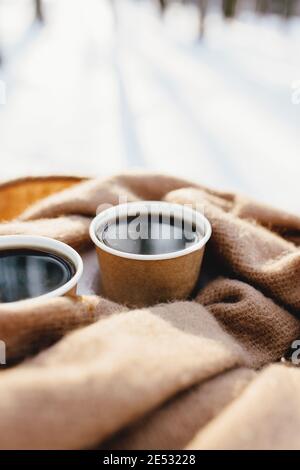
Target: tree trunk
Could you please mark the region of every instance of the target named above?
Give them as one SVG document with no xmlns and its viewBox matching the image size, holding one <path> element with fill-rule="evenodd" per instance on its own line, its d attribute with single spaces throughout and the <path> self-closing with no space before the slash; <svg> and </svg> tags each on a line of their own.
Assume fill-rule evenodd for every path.
<svg viewBox="0 0 300 470">
<path fill-rule="evenodd" d="M 293 16 L 294 14 L 295 8 L 295 0 L 285 0 L 284 3 L 284 8 L 283 15 L 287 18 L 289 18 Z"/>
<path fill-rule="evenodd" d="M 224 17 L 228 18 L 232 18 L 234 17 L 236 12 L 237 0 L 224 0 L 222 1 L 222 5 L 223 13 Z"/>
<path fill-rule="evenodd" d="M 42 0 L 35 0 L 35 15 L 36 19 L 40 22 L 43 22 L 44 20 L 43 11 Z"/>
<path fill-rule="evenodd" d="M 161 12 L 164 12 L 166 8 L 167 4 L 167 0 L 159 0 L 159 4 Z"/>
<path fill-rule="evenodd" d="M 199 11 L 199 24 L 200 22 L 199 28 L 199 32 L 200 38 L 203 38 L 205 30 L 205 20 L 207 9 L 208 4 L 208 0 L 197 0 Z"/>
<path fill-rule="evenodd" d="M 257 0 L 256 3 L 256 10 L 260 13 L 267 13 L 270 9 L 270 4 L 269 0 Z"/>
</svg>

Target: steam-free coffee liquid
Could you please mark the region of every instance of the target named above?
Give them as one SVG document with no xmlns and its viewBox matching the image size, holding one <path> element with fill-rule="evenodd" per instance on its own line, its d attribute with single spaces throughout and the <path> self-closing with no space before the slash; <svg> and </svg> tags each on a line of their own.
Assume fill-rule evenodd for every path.
<svg viewBox="0 0 300 470">
<path fill-rule="evenodd" d="M 50 292 L 62 286 L 70 280 L 75 273 L 75 269 L 72 263 L 62 257 L 50 252 L 24 248 L 20 249 L 17 248 L 0 251 L 0 303 L 12 302 L 36 297 Z"/>
<path fill-rule="evenodd" d="M 161 214 L 147 214 L 143 215 L 139 214 L 137 216 L 125 217 L 119 217 L 114 221 L 107 224 L 97 235 L 108 246 L 119 251 L 135 254 L 146 255 L 151 255 L 171 253 L 183 250 L 198 241 L 200 236 L 193 224 L 187 224 L 183 219 L 172 216 L 166 217 Z"/>
</svg>

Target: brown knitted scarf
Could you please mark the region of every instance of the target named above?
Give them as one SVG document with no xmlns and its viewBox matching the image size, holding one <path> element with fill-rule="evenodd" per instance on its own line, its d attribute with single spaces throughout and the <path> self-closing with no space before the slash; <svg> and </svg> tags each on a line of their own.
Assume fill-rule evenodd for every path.
<svg viewBox="0 0 300 470">
<path fill-rule="evenodd" d="M 93 249 L 89 241 L 88 226 L 100 203 L 117 204 L 120 196 L 126 196 L 130 200 L 163 200 L 181 203 L 201 204 L 213 226 L 213 234 L 205 257 L 203 282 L 193 300 L 160 305 L 150 308 L 130 310 L 93 294 L 74 298 L 56 298 L 49 300 L 0 305 L 0 339 L 6 343 L 7 366 L 0 365 L 0 448 L 40 449 L 53 448 L 73 449 L 101 447 L 107 449 L 261 449 L 300 449 L 300 369 L 278 363 L 300 334 L 300 274 L 300 218 L 257 203 L 235 194 L 216 192 L 181 179 L 155 174 L 126 174 L 105 180 L 56 177 L 16 180 L 0 185 L 0 235 L 15 234 L 30 234 L 50 236 L 70 244 L 84 254 Z"/>
</svg>

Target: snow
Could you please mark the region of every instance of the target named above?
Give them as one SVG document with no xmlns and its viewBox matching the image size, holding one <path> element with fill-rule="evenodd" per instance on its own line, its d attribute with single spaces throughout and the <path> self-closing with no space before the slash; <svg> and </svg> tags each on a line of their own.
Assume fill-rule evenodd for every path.
<svg viewBox="0 0 300 470">
<path fill-rule="evenodd" d="M 141 168 L 180 175 L 220 189 L 236 190 L 271 204 L 300 213 L 299 183 L 300 105 L 293 97 L 300 80 L 300 19 L 295 19 L 287 24 L 275 16 L 259 18 L 247 13 L 226 24 L 213 9 L 208 15 L 204 42 L 197 39 L 197 13 L 194 6 L 172 3 L 165 17 L 161 19 L 155 1 L 146 0 L 47 0 L 46 25 L 27 28 L 31 20 L 30 1 L 12 0 L 0 4 L 0 42 L 7 60 L 0 72 L 0 79 L 6 84 L 6 103 L 0 106 L 0 155 L 2 179 L 26 174 L 71 173 L 103 176 L 129 169 Z"/>
</svg>

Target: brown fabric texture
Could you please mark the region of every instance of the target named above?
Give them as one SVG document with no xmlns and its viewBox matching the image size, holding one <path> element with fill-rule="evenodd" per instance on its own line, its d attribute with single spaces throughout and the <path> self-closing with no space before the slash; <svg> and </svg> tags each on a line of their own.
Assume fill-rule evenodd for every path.
<svg viewBox="0 0 300 470">
<path fill-rule="evenodd" d="M 299 397 L 300 369 L 274 365 L 264 370 L 244 391 L 240 396 L 221 412 L 219 416 L 212 420 L 205 430 L 199 432 L 190 443 L 188 447 L 192 449 L 228 449 L 249 450 L 253 449 L 264 450 L 283 450 L 288 449 L 299 450 L 299 422 L 300 416 Z"/>
<path fill-rule="evenodd" d="M 179 394 L 152 413 L 148 414 L 129 429 L 127 428 L 102 445 L 103 449 L 131 450 L 142 449 L 176 450 L 185 448 L 197 435 L 203 427 L 222 411 L 224 407 L 238 397 L 244 389 L 256 375 L 255 371 L 244 368 L 237 368 L 218 375 Z"/>
<path fill-rule="evenodd" d="M 300 370 L 286 365 L 271 365 L 282 357 L 300 335 L 300 247 L 300 218 L 262 205 L 235 194 L 214 191 L 190 182 L 163 175 L 141 173 L 120 175 L 104 180 L 66 177 L 34 178 L 0 184 L 0 231 L 0 235 L 19 233 L 50 236 L 66 242 L 81 251 L 89 245 L 88 226 L 95 212 L 123 200 L 163 200 L 194 205 L 202 208 L 212 224 L 213 234 L 206 253 L 202 277 L 206 279 L 205 286 L 201 281 L 195 300 L 158 305 L 151 308 L 131 310 L 97 296 L 86 295 L 73 298 L 60 298 L 0 305 L 0 339 L 6 343 L 7 366 L 0 366 L 0 448 L 54 448 L 73 449 L 99 447 L 117 449 L 163 449 L 190 448 L 197 449 L 300 448 L 300 423 L 299 406 Z"/>
</svg>

